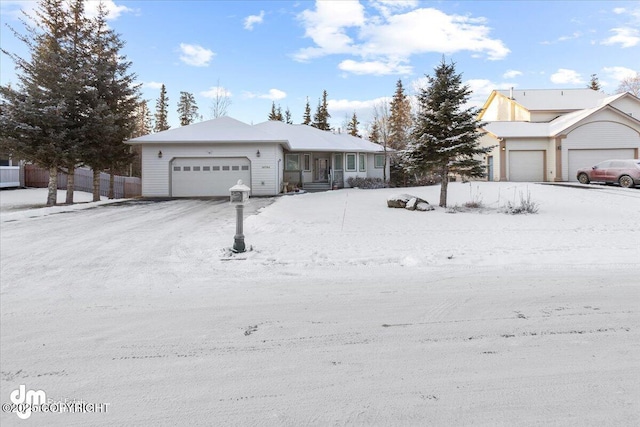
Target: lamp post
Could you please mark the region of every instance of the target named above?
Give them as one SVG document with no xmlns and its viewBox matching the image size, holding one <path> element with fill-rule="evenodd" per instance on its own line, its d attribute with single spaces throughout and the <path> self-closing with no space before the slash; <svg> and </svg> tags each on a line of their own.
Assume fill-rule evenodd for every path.
<svg viewBox="0 0 640 427">
<path fill-rule="evenodd" d="M 243 212 L 244 204 L 249 202 L 250 187 L 243 184 L 242 180 L 238 180 L 237 184 L 229 189 L 230 193 L 230 203 L 236 205 L 236 232 L 234 239 L 233 251 L 237 253 L 245 252 L 245 247 L 243 229 Z"/>
</svg>

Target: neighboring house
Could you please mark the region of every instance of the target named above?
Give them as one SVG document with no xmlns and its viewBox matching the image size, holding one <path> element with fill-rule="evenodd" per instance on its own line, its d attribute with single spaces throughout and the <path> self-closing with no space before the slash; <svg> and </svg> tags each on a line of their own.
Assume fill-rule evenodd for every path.
<svg viewBox="0 0 640 427">
<path fill-rule="evenodd" d="M 277 121 L 270 121 L 251 126 L 229 117 L 219 118 L 140 137 L 126 142 L 132 145 L 140 145 L 142 154 L 142 197 L 175 197 L 228 196 L 230 188 L 240 179 L 251 188 L 251 196 L 273 196 L 293 187 L 320 190 L 347 186 L 348 177 L 383 177 L 383 169 L 386 165 L 386 176 L 389 177 L 389 161 L 385 162 L 385 154 L 382 146 L 347 134 L 336 134 L 304 125 L 292 125 Z"/>
<path fill-rule="evenodd" d="M 481 146 L 496 146 L 485 158 L 489 181 L 576 181 L 576 169 L 592 166 L 601 161 L 609 159 L 639 158 L 640 144 L 640 99 L 628 93 L 611 96 L 589 89 L 539 90 L 493 90 L 478 118 L 487 123 L 483 129 L 487 132 L 481 139 Z"/>
</svg>

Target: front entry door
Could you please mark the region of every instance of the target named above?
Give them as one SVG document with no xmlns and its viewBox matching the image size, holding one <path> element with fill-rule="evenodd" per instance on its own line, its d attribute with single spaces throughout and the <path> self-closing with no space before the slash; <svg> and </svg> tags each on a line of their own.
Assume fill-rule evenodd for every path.
<svg viewBox="0 0 640 427">
<path fill-rule="evenodd" d="M 329 168 L 329 158 L 315 158 L 315 167 L 314 182 L 328 182 Z"/>
</svg>

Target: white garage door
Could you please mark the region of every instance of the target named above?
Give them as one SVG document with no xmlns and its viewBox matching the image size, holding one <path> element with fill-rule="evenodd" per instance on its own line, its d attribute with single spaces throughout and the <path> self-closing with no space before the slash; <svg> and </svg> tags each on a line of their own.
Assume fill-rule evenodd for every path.
<svg viewBox="0 0 640 427">
<path fill-rule="evenodd" d="M 530 151 L 509 151 L 509 181 L 522 182 L 540 182 L 544 181 L 544 151 L 540 150 Z"/>
<path fill-rule="evenodd" d="M 613 159 L 630 159 L 634 158 L 634 149 L 605 149 L 601 150 L 587 149 L 575 149 L 571 150 L 568 150 L 568 181 L 577 181 L 576 172 L 578 169 L 591 167 L 603 161 Z"/>
<path fill-rule="evenodd" d="M 222 196 L 229 196 L 229 188 L 237 184 L 240 179 L 246 184 L 251 185 L 250 162 L 248 158 L 177 158 L 172 161 L 171 168 L 171 196 L 177 197 Z"/>
</svg>

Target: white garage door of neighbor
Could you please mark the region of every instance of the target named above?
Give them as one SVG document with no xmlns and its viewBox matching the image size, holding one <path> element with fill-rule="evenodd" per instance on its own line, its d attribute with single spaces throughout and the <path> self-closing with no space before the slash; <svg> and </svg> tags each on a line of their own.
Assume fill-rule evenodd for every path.
<svg viewBox="0 0 640 427">
<path fill-rule="evenodd" d="M 171 197 L 229 196 L 229 188 L 237 184 L 237 181 L 241 179 L 245 184 L 250 185 L 250 161 L 246 158 L 177 158 L 172 161 L 171 168 Z"/>
<path fill-rule="evenodd" d="M 509 151 L 509 181 L 522 182 L 540 182 L 544 181 L 544 151 L 540 150 L 530 151 Z"/>
<path fill-rule="evenodd" d="M 568 151 L 568 181 L 577 181 L 576 173 L 578 169 L 591 167 L 605 160 L 618 159 L 630 159 L 634 158 L 634 149 L 602 149 L 598 150 L 594 149 L 573 149 Z"/>
</svg>

